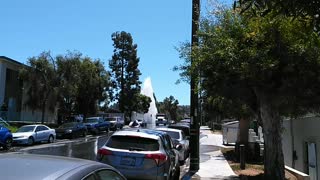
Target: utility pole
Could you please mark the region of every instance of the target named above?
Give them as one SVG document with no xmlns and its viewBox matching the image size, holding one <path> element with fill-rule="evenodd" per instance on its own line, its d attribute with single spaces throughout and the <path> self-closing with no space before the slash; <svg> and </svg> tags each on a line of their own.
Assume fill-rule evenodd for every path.
<svg viewBox="0 0 320 180">
<path fill-rule="evenodd" d="M 198 73 L 197 71 L 193 71 L 191 75 L 190 86 L 190 115 L 191 119 L 190 132 L 190 169 L 188 169 L 192 172 L 197 172 L 199 169 L 199 135 L 200 133 L 199 128 L 198 107 L 198 94 L 196 90 L 197 85 L 196 80 Z M 198 46 L 198 37 L 197 33 L 199 28 L 200 3 L 200 0 L 192 0 L 192 40 L 191 38 L 192 50 L 194 46 Z M 191 66 L 195 65 L 194 64 L 194 60 L 192 58 L 191 60 Z"/>
</svg>

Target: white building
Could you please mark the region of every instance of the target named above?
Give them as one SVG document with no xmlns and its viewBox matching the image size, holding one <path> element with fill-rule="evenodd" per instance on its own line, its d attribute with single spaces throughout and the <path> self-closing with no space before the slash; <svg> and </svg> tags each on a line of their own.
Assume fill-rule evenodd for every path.
<svg viewBox="0 0 320 180">
<path fill-rule="evenodd" d="M 310 175 L 310 180 L 315 180 L 319 179 L 320 166 L 319 156 L 320 158 L 320 153 L 319 149 L 320 145 L 320 117 L 313 115 L 309 115 L 304 117 L 292 120 L 288 119 L 284 120 L 283 124 L 283 128 L 284 128 L 282 137 L 283 141 L 283 150 L 285 165 Z"/>
<path fill-rule="evenodd" d="M 41 122 L 41 111 L 37 110 L 32 112 L 28 107 L 24 105 L 27 97 L 23 90 L 23 83 L 18 77 L 19 73 L 19 69 L 23 68 L 25 65 L 17 61 L 4 56 L 0 56 L 0 106 L 5 103 L 8 108 L 8 110 L 5 114 L 7 121 L 24 121 Z M 56 123 L 56 112 L 51 112 L 48 110 L 46 110 L 45 117 L 45 122 L 50 123 Z M 0 115 L 4 115 L 3 112 Z"/>
</svg>

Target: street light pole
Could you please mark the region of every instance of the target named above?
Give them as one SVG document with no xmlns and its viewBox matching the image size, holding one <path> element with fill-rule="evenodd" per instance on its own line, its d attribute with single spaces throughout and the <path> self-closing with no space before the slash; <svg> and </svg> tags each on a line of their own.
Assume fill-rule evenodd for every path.
<svg viewBox="0 0 320 180">
<path fill-rule="evenodd" d="M 188 169 L 192 172 L 197 172 L 199 169 L 199 135 L 200 133 L 199 128 L 198 107 L 198 94 L 196 90 L 197 85 L 196 83 L 196 79 L 198 75 L 198 72 L 194 71 L 193 71 L 191 75 L 190 84 L 190 115 L 191 119 L 190 134 L 190 144 L 192 145 L 190 148 L 190 169 Z M 192 50 L 194 46 L 198 46 L 198 37 L 197 32 L 199 28 L 200 3 L 200 0 L 192 0 L 192 40 L 191 38 Z M 191 58 L 191 66 L 195 65 L 194 64 L 194 61 L 192 57 Z"/>
</svg>

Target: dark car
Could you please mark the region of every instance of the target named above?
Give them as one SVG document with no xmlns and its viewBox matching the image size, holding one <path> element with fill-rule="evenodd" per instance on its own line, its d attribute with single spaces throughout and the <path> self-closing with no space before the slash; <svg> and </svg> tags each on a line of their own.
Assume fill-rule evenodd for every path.
<svg viewBox="0 0 320 180">
<path fill-rule="evenodd" d="M 118 129 L 122 129 L 124 125 L 124 119 L 122 117 L 118 117 L 114 116 L 116 117 L 105 117 L 105 121 L 110 123 L 110 130 L 116 131 Z"/>
<path fill-rule="evenodd" d="M 97 134 L 104 131 L 108 132 L 110 127 L 110 122 L 106 121 L 101 117 L 89 117 L 88 119 L 87 117 L 84 123 L 84 124 L 87 128 L 88 132 L 92 134 Z"/>
<path fill-rule="evenodd" d="M 126 178 L 117 170 L 111 166 L 94 161 L 86 160 L 82 159 L 65 157 L 61 156 L 44 155 L 28 154 L 2 154 L 0 157 L 0 175 L 1 179 L 10 180 L 24 179 L 27 180 L 103 180 L 107 179 L 118 180 L 125 180 Z"/>
<path fill-rule="evenodd" d="M 166 180 L 179 179 L 180 174 L 180 170 L 178 156 L 178 150 L 174 147 L 171 137 L 166 133 L 161 131 L 146 129 L 125 129 L 127 130 L 118 131 L 111 135 L 106 144 L 99 149 L 97 157 L 98 161 L 111 165 L 120 171 L 125 176 L 129 179 L 149 179 Z"/>
<path fill-rule="evenodd" d="M 0 146 L 4 148 L 5 149 L 9 149 L 11 147 L 13 139 L 12 134 L 9 129 L 2 124 L 0 124 Z"/>
<path fill-rule="evenodd" d="M 56 129 L 55 128 L 56 133 L 56 137 L 59 138 L 73 138 L 83 136 L 84 138 L 87 134 L 87 130 L 86 126 L 82 123 L 78 122 L 68 122 L 70 123 L 65 123 L 60 126 Z"/>
<path fill-rule="evenodd" d="M 190 138 L 190 126 L 188 124 L 182 123 L 178 123 L 176 124 L 172 124 L 167 127 L 170 128 L 182 130 L 187 138 Z"/>
<path fill-rule="evenodd" d="M 185 135 L 183 131 L 179 129 L 167 128 L 156 128 L 156 130 L 159 130 L 167 133 L 172 139 L 175 146 L 180 145 L 181 147 L 179 151 L 179 161 L 182 166 L 184 164 L 186 159 L 188 158 L 189 154 L 189 141 L 187 137 Z"/>
</svg>

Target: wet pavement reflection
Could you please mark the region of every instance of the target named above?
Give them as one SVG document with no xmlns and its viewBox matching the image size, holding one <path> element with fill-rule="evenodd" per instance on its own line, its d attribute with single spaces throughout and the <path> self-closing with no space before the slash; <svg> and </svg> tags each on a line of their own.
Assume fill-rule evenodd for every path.
<svg viewBox="0 0 320 180">
<path fill-rule="evenodd" d="M 76 139 L 78 140 L 62 142 L 58 140 L 57 143 L 51 144 L 47 146 L 39 148 L 28 148 L 22 149 L 19 151 L 26 153 L 35 154 L 52 155 L 63 156 L 79 158 L 92 160 L 96 160 L 96 154 L 98 149 L 105 143 L 108 138 L 108 134 L 103 136 L 91 137 L 82 138 Z"/>
</svg>

